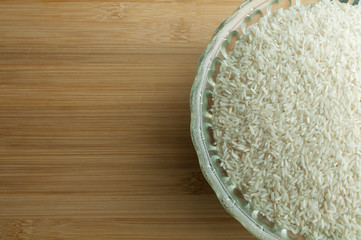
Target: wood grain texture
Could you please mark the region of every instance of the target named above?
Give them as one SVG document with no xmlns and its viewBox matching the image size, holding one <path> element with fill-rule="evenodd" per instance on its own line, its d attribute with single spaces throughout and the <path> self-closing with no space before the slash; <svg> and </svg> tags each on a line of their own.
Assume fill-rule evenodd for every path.
<svg viewBox="0 0 361 240">
<path fill-rule="evenodd" d="M 253 239 L 242 226 L 225 212 L 201 174 L 189 134 L 189 93 L 195 75 L 198 58 L 208 43 L 215 29 L 240 4 L 238 0 L 217 1 L 205 0 L 132 0 L 127 1 L 71 0 L 38 1 L 32 0 L 1 0 L 0 5 L 0 240 L 14 240 L 174 239 Z"/>
</svg>

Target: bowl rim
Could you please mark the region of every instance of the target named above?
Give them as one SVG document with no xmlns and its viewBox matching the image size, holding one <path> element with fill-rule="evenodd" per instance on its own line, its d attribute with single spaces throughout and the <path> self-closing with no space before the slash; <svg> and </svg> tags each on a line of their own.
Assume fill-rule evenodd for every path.
<svg viewBox="0 0 361 240">
<path fill-rule="evenodd" d="M 239 21 L 236 17 L 239 16 L 248 17 L 254 10 L 267 6 L 271 3 L 279 3 L 286 0 L 245 0 L 236 8 L 234 12 L 217 27 L 209 43 L 199 58 L 196 75 L 194 82 L 191 89 L 190 100 L 191 119 L 190 126 L 191 138 L 198 157 L 199 164 L 203 175 L 216 194 L 218 199 L 227 212 L 243 225 L 249 232 L 257 238 L 263 240 L 270 240 L 293 239 L 288 230 L 276 225 L 271 231 L 263 226 L 257 219 L 258 209 L 252 209 L 252 214 L 239 207 L 227 187 L 225 182 L 220 178 L 212 164 L 209 150 L 207 146 L 207 139 L 205 135 L 205 126 L 203 126 L 204 113 L 203 112 L 203 93 L 207 82 L 208 73 L 211 68 L 212 61 L 221 51 L 222 44 L 226 41 L 229 35 Z M 338 0 L 339 2 L 355 5 L 361 5 L 361 0 Z M 291 6 L 300 5 L 302 0 L 289 0 Z M 305 0 L 306 5 L 320 0 Z M 269 8 L 267 14 L 271 14 Z"/>
</svg>

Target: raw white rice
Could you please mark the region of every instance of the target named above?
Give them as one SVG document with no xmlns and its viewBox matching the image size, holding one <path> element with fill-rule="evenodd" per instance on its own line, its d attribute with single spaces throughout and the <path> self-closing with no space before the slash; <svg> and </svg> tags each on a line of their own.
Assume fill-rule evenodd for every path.
<svg viewBox="0 0 361 240">
<path fill-rule="evenodd" d="M 212 108 L 215 140 L 222 160 L 222 166 L 242 191 L 245 197 L 257 209 L 271 220 L 295 233 L 306 235 L 312 239 L 361 239 L 361 44 L 361 7 L 322 0 L 312 5 L 292 7 L 284 11 L 280 10 L 270 17 L 264 17 L 256 24 L 249 27 L 227 59 L 222 62 L 214 90 L 214 103 Z"/>
</svg>

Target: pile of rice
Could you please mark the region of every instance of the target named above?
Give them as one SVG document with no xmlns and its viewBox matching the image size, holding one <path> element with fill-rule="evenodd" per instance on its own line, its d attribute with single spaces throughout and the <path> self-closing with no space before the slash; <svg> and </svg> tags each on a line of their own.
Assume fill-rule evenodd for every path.
<svg viewBox="0 0 361 240">
<path fill-rule="evenodd" d="M 323 0 L 308 6 L 297 6 L 278 11 L 272 16 L 264 17 L 256 24 L 249 27 L 246 32 L 236 44 L 228 59 L 222 62 L 214 91 L 212 111 L 215 137 L 218 150 L 222 160 L 222 166 L 255 208 L 271 220 L 295 233 L 306 235 L 312 239 L 361 239 L 361 44 L 361 7 Z"/>
</svg>

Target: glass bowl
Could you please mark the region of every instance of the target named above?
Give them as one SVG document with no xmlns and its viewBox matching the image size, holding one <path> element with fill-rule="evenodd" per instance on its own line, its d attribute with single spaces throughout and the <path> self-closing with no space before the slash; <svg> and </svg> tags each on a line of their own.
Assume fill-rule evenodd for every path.
<svg viewBox="0 0 361 240">
<path fill-rule="evenodd" d="M 296 240 L 307 239 L 307 237 L 295 234 L 271 222 L 255 209 L 243 197 L 242 193 L 231 181 L 227 174 L 220 166 L 220 158 L 217 152 L 213 136 L 212 121 L 212 113 L 209 111 L 212 105 L 212 92 L 213 88 L 220 64 L 223 60 L 227 58 L 227 53 L 232 50 L 235 43 L 245 31 L 248 26 L 258 21 L 261 17 L 272 14 L 276 10 L 281 8 L 285 9 L 294 5 L 307 5 L 318 0 L 246 0 L 236 9 L 234 13 L 221 24 L 216 30 L 210 42 L 200 58 L 198 65 L 197 74 L 191 92 L 190 102 L 191 104 L 191 134 L 194 146 L 198 155 L 200 166 L 204 176 L 215 192 L 224 208 L 248 230 L 252 234 L 259 239 L 268 239 L 272 240 L 281 239 L 294 239 Z M 359 0 L 355 0 L 350 2 L 342 0 L 341 2 L 355 5 L 359 4 Z"/>
</svg>

